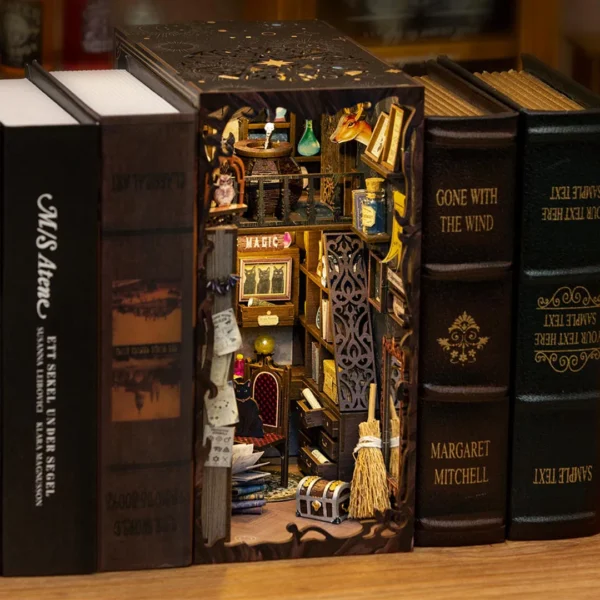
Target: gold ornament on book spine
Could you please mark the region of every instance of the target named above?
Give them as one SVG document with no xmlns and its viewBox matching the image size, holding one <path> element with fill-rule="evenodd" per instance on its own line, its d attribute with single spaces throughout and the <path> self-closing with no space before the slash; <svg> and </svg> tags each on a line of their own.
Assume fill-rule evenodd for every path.
<svg viewBox="0 0 600 600">
<path fill-rule="evenodd" d="M 490 338 L 479 335 L 480 327 L 473 318 L 464 311 L 463 314 L 456 319 L 448 330 L 450 338 L 438 338 L 438 343 L 444 351 L 449 353 L 451 363 L 463 366 L 467 364 L 476 362 L 477 352 L 483 349 L 488 342 Z"/>
</svg>

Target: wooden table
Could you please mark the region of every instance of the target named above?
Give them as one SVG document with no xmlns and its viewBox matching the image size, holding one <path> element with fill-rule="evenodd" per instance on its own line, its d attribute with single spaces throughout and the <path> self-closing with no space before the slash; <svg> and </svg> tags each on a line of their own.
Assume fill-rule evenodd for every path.
<svg viewBox="0 0 600 600">
<path fill-rule="evenodd" d="M 521 599 L 572 600 L 600 598 L 600 535 L 592 538 L 546 542 L 513 543 L 491 546 L 438 549 L 418 549 L 410 554 L 268 562 L 253 564 L 221 565 L 128 573 L 112 573 L 77 577 L 0 579 L 0 599 L 5 600 L 251 600 L 330 600 L 417 600 Z"/>
</svg>

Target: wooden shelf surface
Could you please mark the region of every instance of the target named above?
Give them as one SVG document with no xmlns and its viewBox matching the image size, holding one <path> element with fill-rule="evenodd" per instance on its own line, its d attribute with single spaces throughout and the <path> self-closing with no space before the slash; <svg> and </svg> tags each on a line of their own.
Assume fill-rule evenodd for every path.
<svg viewBox="0 0 600 600">
<path fill-rule="evenodd" d="M 322 337 L 319 329 L 316 325 L 307 323 L 305 315 L 300 315 L 299 320 L 301 324 L 316 340 L 320 342 L 322 346 L 326 348 L 331 354 L 335 354 L 335 351 L 333 343 L 328 342 Z"/>
<path fill-rule="evenodd" d="M 196 600 L 200 599 L 243 600 L 258 598 L 262 600 L 338 600 L 342 597 L 346 600 L 485 600 L 492 599 L 575 600 L 600 598 L 600 536 L 578 540 L 508 543 L 491 546 L 437 549 L 416 549 L 413 553 L 355 557 L 348 557 L 203 566 L 178 569 L 104 574 L 70 577 L 10 578 L 0 580 L 0 598 L 14 600 L 166 600 Z"/>
<path fill-rule="evenodd" d="M 387 233 L 376 234 L 372 235 L 366 234 L 362 231 L 352 226 L 352 232 L 359 236 L 363 241 L 369 244 L 375 244 L 386 243 L 391 240 L 391 235 Z"/>
<path fill-rule="evenodd" d="M 305 265 L 301 264 L 300 267 L 300 271 L 306 275 L 308 279 L 324 292 L 328 294 L 330 293 L 327 287 L 322 285 L 321 278 L 317 276 L 317 274 L 309 270 Z"/>
</svg>

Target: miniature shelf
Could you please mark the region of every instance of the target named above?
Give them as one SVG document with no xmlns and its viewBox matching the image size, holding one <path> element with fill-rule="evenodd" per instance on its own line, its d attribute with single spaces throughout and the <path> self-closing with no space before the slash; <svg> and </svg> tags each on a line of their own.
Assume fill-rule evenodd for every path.
<svg viewBox="0 0 600 600">
<path fill-rule="evenodd" d="M 306 387 L 310 388 L 324 408 L 325 409 L 331 408 L 333 406 L 337 406 L 333 400 L 322 391 L 320 391 L 317 383 L 310 377 L 303 377 L 303 382 Z"/>
<path fill-rule="evenodd" d="M 391 235 L 387 233 L 384 233 L 372 235 L 366 234 L 353 226 L 351 228 L 354 233 L 359 236 L 361 240 L 369 244 L 386 243 L 391 240 Z"/>
<path fill-rule="evenodd" d="M 368 300 L 369 304 L 379 313 L 384 314 L 390 314 L 386 312 L 384 313 L 381 309 L 381 303 L 369 297 Z"/>
<path fill-rule="evenodd" d="M 364 154 L 362 154 L 361 157 L 362 162 L 368 166 L 371 169 L 376 172 L 383 177 L 389 179 L 403 179 L 404 177 L 403 173 L 390 170 L 385 167 L 381 164 L 377 163 Z"/>
<path fill-rule="evenodd" d="M 328 293 L 328 288 L 322 285 L 320 278 L 314 273 L 309 270 L 303 265 L 301 263 L 300 267 L 300 271 L 306 275 L 310 280 L 313 283 L 319 287 L 324 293 Z"/>
<path fill-rule="evenodd" d="M 265 127 L 265 123 L 248 123 L 248 130 L 264 130 Z M 289 129 L 291 124 L 288 122 L 275 122 L 273 124 L 276 130 L 279 129 Z"/>
<path fill-rule="evenodd" d="M 402 328 L 406 328 L 406 323 L 403 321 L 392 312 L 387 313 L 387 315 Z"/>
<path fill-rule="evenodd" d="M 248 206 L 245 204 L 232 204 L 227 206 L 210 208 L 209 213 L 209 217 L 221 217 L 229 215 L 238 214 L 242 214 L 247 210 Z"/>
<path fill-rule="evenodd" d="M 299 320 L 302 325 L 316 340 L 320 342 L 322 346 L 326 348 L 331 354 L 335 354 L 334 345 L 328 342 L 323 339 L 319 330 L 316 325 L 311 324 L 307 324 L 305 315 L 300 315 Z"/>
<path fill-rule="evenodd" d="M 321 155 L 316 155 L 318 156 L 307 156 L 309 157 L 301 156 L 296 156 L 295 155 L 294 160 L 299 163 L 312 162 L 317 162 L 321 161 Z"/>
</svg>

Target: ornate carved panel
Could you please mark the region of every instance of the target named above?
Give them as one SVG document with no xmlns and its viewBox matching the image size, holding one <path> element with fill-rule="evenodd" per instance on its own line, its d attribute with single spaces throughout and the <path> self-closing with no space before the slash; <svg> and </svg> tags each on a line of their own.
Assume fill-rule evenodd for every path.
<svg viewBox="0 0 600 600">
<path fill-rule="evenodd" d="M 368 301 L 368 285 L 362 241 L 356 234 L 324 233 L 326 255 L 328 262 L 328 284 L 334 328 L 334 341 L 337 367 L 342 370 L 338 373 L 338 396 L 340 411 L 361 411 L 367 409 L 369 384 L 376 382 L 376 370 L 372 327 Z"/>
</svg>

